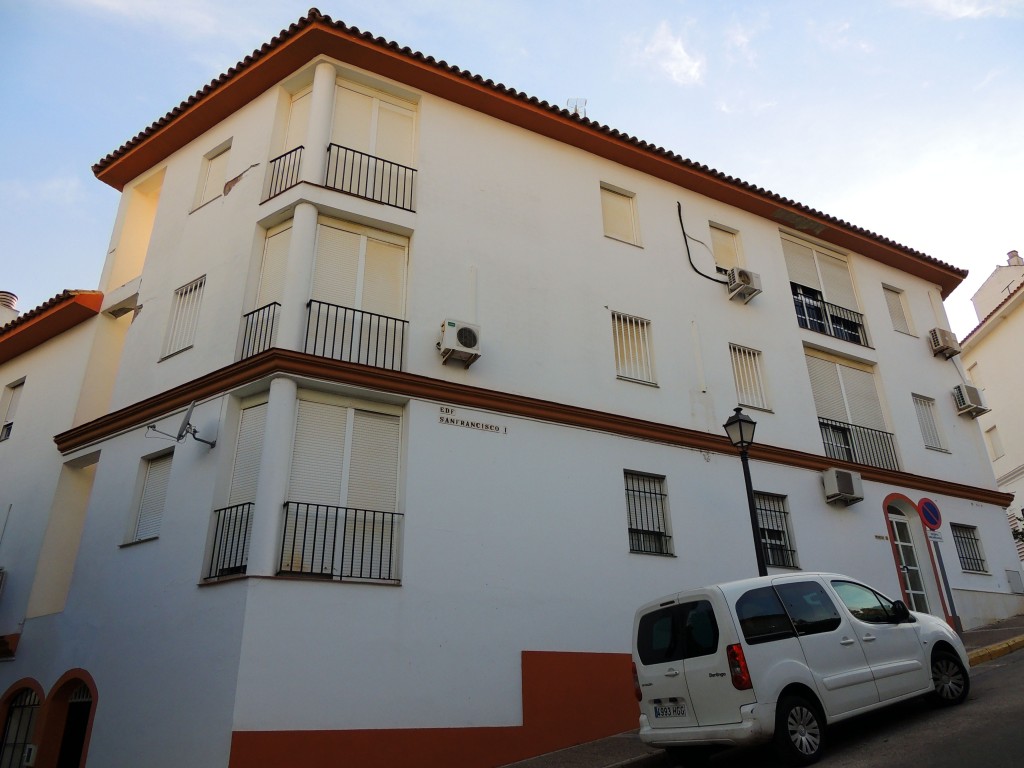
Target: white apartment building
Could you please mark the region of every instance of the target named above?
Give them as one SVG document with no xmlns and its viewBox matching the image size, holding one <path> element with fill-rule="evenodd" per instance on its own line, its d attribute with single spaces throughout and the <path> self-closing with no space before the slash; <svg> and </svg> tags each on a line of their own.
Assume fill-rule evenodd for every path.
<svg viewBox="0 0 1024 768">
<path fill-rule="evenodd" d="M 1024 326 L 1024 262 L 1017 251 L 1009 251 L 1006 265 L 998 265 L 972 298 L 979 324 L 962 340 L 963 360 L 967 375 L 966 385 L 977 389 L 981 403 L 991 411 L 979 410 L 978 418 L 999 488 L 1014 495 L 1014 501 L 1007 511 L 1012 526 L 1019 528 L 1024 509 L 1024 419 L 1021 415 L 1020 400 L 1020 384 L 1024 369 L 1022 365 L 1020 341 Z M 1019 558 L 1024 561 L 1024 542 L 1017 542 Z"/>
<path fill-rule="evenodd" d="M 654 594 L 757 573 L 740 457 L 721 427 L 738 405 L 758 422 L 750 460 L 760 538 L 770 571 L 830 569 L 862 578 L 915 607 L 969 627 L 1024 611 L 1013 577 L 1021 572 L 1004 513 L 1012 498 L 996 486 L 978 425 L 955 409 L 956 364 L 934 350 L 931 330 L 949 331 L 941 301 L 967 273 L 902 245 L 569 112 L 312 12 L 93 167 L 122 197 L 93 312 L 77 325 L 26 335 L 36 309 L 0 329 L 0 384 L 13 427 L 0 443 L 0 509 L 9 520 L 0 550 L 8 585 L 0 601 L 2 768 L 30 755 L 36 765 L 254 767 L 290 765 L 495 766 L 636 727 L 629 654 L 633 610 Z"/>
</svg>

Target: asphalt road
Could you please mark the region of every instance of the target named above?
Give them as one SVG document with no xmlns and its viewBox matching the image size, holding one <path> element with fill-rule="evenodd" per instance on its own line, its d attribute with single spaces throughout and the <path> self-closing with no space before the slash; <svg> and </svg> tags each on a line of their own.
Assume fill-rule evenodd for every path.
<svg viewBox="0 0 1024 768">
<path fill-rule="evenodd" d="M 972 768 L 1020 768 L 1024 762 L 1024 649 L 972 668 L 972 693 L 963 705 L 941 709 L 924 700 L 906 702 L 833 726 L 828 733 L 827 751 L 820 764 L 824 768 Z M 722 752 L 711 761 L 712 768 L 780 768 L 784 766 L 769 746 Z"/>
</svg>

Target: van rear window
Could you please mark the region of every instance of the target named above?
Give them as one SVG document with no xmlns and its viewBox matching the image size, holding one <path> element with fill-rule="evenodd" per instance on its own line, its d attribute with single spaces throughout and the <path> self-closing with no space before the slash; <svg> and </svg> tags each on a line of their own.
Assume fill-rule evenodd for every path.
<svg viewBox="0 0 1024 768">
<path fill-rule="evenodd" d="M 646 666 L 712 654 L 718 650 L 719 632 L 713 609 L 709 601 L 700 600 L 665 607 L 642 616 L 638 625 L 637 650 L 641 662 Z"/>
<path fill-rule="evenodd" d="M 740 597 L 736 604 L 736 611 L 744 637 L 747 643 L 752 645 L 796 636 L 794 628 L 779 598 L 772 587 L 764 587 L 749 591 Z"/>
</svg>

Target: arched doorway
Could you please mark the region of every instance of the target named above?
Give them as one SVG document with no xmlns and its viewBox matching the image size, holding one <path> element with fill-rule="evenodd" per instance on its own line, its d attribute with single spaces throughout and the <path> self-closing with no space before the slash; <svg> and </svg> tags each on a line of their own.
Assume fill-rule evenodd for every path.
<svg viewBox="0 0 1024 768">
<path fill-rule="evenodd" d="M 929 614 L 929 605 L 921 566 L 921 562 L 914 544 L 912 532 L 908 519 L 896 505 L 888 505 L 887 512 L 889 531 L 897 561 L 902 590 L 908 606 L 911 610 Z"/>
<path fill-rule="evenodd" d="M 80 768 L 92 709 L 92 698 L 91 691 L 85 683 L 80 683 L 71 693 L 67 705 L 66 715 L 56 768 Z"/>
<path fill-rule="evenodd" d="M 32 744 L 36 720 L 40 704 L 39 695 L 31 689 L 25 688 L 15 694 L 8 704 L 0 750 L 0 768 L 20 768 L 24 763 L 26 749 Z"/>
</svg>

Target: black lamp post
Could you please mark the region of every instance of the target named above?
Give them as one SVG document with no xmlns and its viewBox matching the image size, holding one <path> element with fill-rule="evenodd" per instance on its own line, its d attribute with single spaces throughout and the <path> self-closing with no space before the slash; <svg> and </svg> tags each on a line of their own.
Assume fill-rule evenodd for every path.
<svg viewBox="0 0 1024 768">
<path fill-rule="evenodd" d="M 743 412 L 741 407 L 736 407 L 733 414 L 723 426 L 733 446 L 739 448 L 748 503 L 752 535 L 753 535 L 758 573 L 761 577 L 767 575 L 767 570 L 759 530 L 759 525 L 749 467 L 748 450 L 753 441 L 756 422 Z"/>
</svg>

